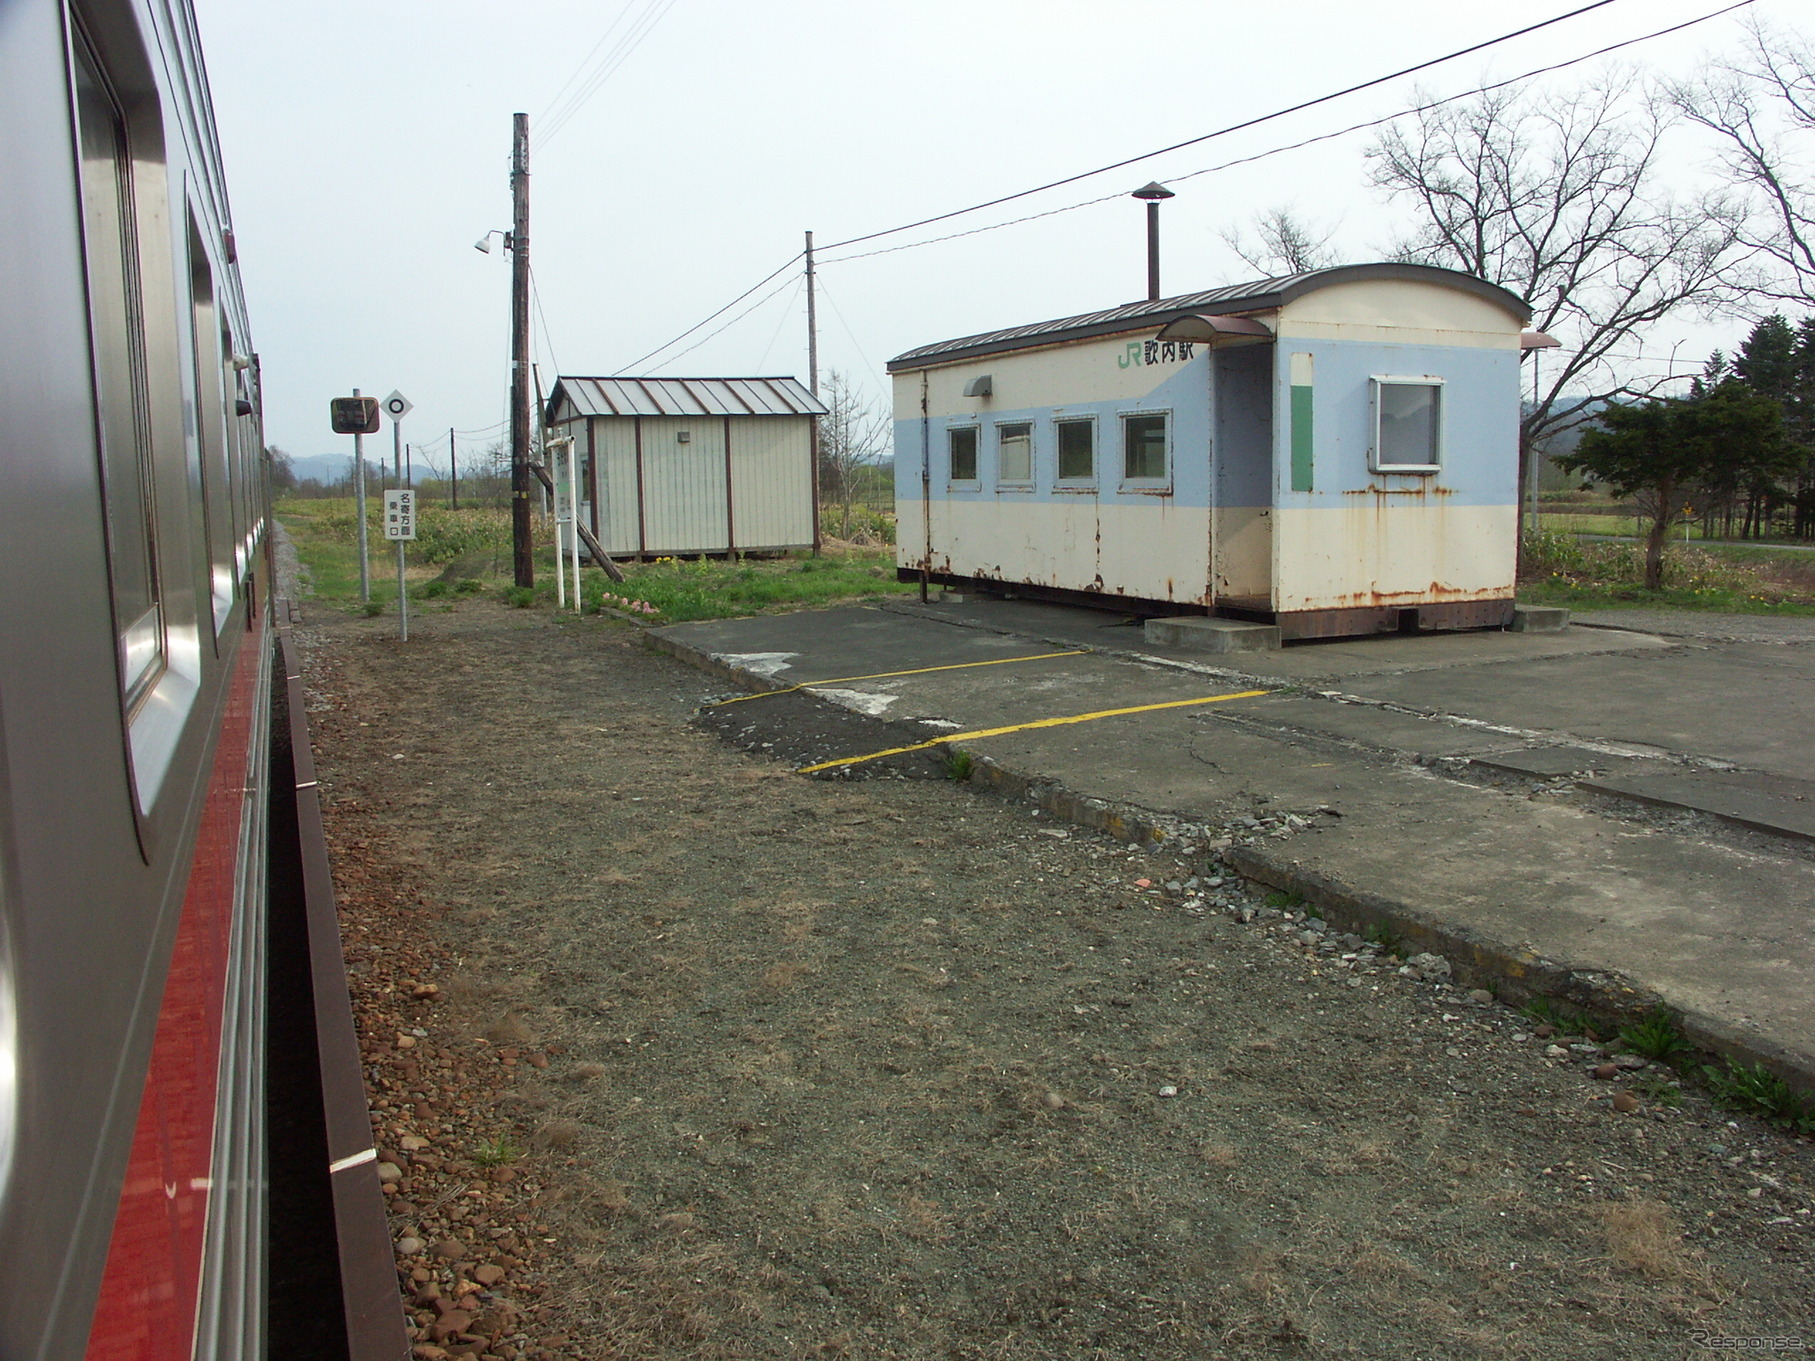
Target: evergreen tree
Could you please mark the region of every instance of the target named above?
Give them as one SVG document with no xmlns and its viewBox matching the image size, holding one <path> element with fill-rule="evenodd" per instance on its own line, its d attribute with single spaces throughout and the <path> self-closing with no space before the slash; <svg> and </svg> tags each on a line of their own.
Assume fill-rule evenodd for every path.
<svg viewBox="0 0 1815 1361">
<path fill-rule="evenodd" d="M 1790 366 L 1789 395 L 1784 404 L 1785 435 L 1791 445 L 1803 452 L 1794 497 L 1794 535 L 1800 539 L 1815 538 L 1815 314 L 1803 319 L 1796 331 Z"/>
<path fill-rule="evenodd" d="M 1612 486 L 1619 495 L 1636 499 L 1653 520 L 1646 539 L 1645 584 L 1651 590 L 1662 589 L 1663 546 L 1671 526 L 1678 522 L 1691 498 L 1722 488 L 1754 484 L 1794 465 L 1800 455 L 1783 440 L 1780 405 L 1732 377 L 1698 380 L 1690 396 L 1607 407 L 1573 453 L 1557 460 L 1569 471 L 1585 472 Z"/>
<path fill-rule="evenodd" d="M 1754 392 L 1781 402 L 1786 399 L 1793 385 L 1796 334 L 1781 314 L 1774 314 L 1757 323 L 1741 346 L 1732 364 L 1733 374 Z"/>
</svg>

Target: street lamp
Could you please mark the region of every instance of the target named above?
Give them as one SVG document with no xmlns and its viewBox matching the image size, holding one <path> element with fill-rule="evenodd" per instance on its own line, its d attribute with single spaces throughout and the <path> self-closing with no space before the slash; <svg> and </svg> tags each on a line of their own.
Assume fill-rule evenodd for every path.
<svg viewBox="0 0 1815 1361">
<path fill-rule="evenodd" d="M 492 229 L 486 233 L 474 243 L 474 248 L 479 252 L 489 254 L 491 250 L 491 243 L 490 239 L 493 235 L 500 237 L 504 250 L 508 251 L 513 247 L 511 233 L 497 229 Z"/>
<path fill-rule="evenodd" d="M 1147 206 L 1148 301 L 1154 301 L 1160 298 L 1159 267 L 1159 206 L 1161 201 L 1175 196 L 1174 192 L 1155 181 L 1133 192 L 1130 196 L 1145 201 Z"/>
</svg>

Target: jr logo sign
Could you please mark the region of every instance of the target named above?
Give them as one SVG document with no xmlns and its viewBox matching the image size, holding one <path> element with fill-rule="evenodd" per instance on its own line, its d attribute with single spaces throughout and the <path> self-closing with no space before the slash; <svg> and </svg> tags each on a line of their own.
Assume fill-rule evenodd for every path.
<svg viewBox="0 0 1815 1361">
<path fill-rule="evenodd" d="M 1128 342 L 1123 353 L 1118 358 L 1118 367 L 1122 369 L 1166 363 L 1189 361 L 1194 357 L 1195 342 L 1148 340 L 1144 342 Z"/>
</svg>

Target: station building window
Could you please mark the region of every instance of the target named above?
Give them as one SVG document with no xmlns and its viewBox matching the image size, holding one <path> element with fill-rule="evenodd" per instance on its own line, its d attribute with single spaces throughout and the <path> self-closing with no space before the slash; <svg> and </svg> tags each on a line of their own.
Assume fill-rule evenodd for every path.
<svg viewBox="0 0 1815 1361">
<path fill-rule="evenodd" d="M 1060 483 L 1080 484 L 1093 482 L 1095 478 L 1095 421 L 1088 419 L 1070 419 L 1056 421 L 1057 453 L 1057 478 Z"/>
<path fill-rule="evenodd" d="M 1002 484 L 1019 485 L 1031 484 L 1032 478 L 1032 424 L 1024 422 L 1000 424 L 997 428 L 998 460 L 998 482 Z"/>
<path fill-rule="evenodd" d="M 1373 391 L 1374 437 L 1371 447 L 1370 469 L 1381 472 L 1432 473 L 1440 471 L 1442 458 L 1442 380 L 1428 377 L 1409 378 L 1378 376 L 1372 378 Z"/>
<path fill-rule="evenodd" d="M 1164 414 L 1143 414 L 1123 416 L 1123 478 L 1125 482 L 1154 484 L 1162 483 L 1168 478 L 1168 417 Z"/>
<path fill-rule="evenodd" d="M 948 431 L 948 473 L 950 482 L 975 483 L 978 479 L 978 428 L 974 427 L 952 427 Z"/>
</svg>

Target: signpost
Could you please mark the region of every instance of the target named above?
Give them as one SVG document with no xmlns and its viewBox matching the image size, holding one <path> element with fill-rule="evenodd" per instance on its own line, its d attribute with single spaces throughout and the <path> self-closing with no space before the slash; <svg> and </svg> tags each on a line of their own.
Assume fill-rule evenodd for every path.
<svg viewBox="0 0 1815 1361">
<path fill-rule="evenodd" d="M 354 483 L 357 514 L 361 601 L 369 601 L 370 596 L 365 467 L 363 457 L 362 435 L 376 433 L 379 428 L 379 405 L 376 399 L 362 396 L 356 387 L 351 398 L 331 398 L 331 429 L 338 434 L 353 434 L 355 443 L 354 456 Z"/>
<path fill-rule="evenodd" d="M 400 640 L 407 641 L 408 632 L 407 588 L 405 577 L 405 541 L 415 539 L 414 500 L 413 490 L 404 489 L 403 447 L 401 437 L 401 421 L 414 406 L 401 392 L 394 390 L 382 402 L 384 413 L 391 418 L 394 438 L 394 461 L 397 490 L 385 492 L 386 536 L 397 541 L 397 563 Z"/>
<path fill-rule="evenodd" d="M 565 477 L 557 460 L 555 467 L 554 516 L 556 524 L 556 554 L 557 608 L 566 608 L 567 561 L 571 556 L 573 602 L 576 613 L 584 613 L 580 586 L 579 500 L 573 437 L 563 436 L 549 439 L 546 446 L 549 452 L 561 451 L 565 457 Z"/>
<path fill-rule="evenodd" d="M 385 536 L 397 543 L 399 570 L 400 639 L 407 641 L 408 633 L 407 594 L 403 571 L 405 542 L 416 539 L 414 489 L 399 488 L 384 491 L 383 521 Z"/>
</svg>

